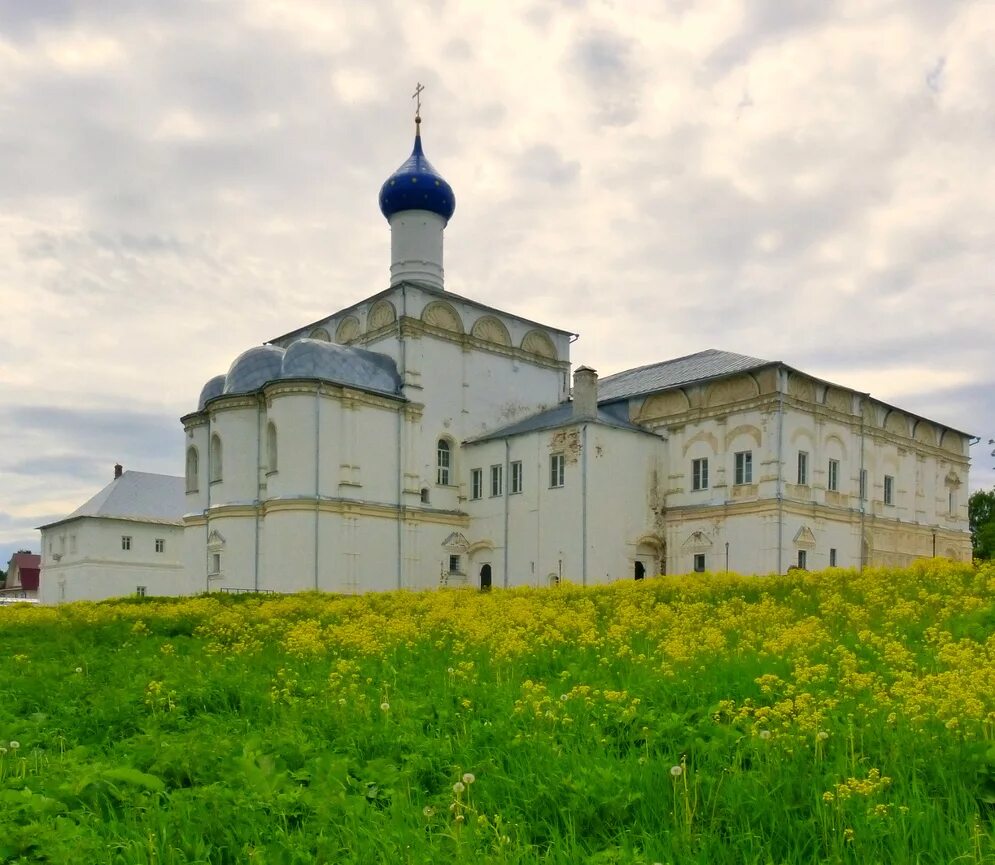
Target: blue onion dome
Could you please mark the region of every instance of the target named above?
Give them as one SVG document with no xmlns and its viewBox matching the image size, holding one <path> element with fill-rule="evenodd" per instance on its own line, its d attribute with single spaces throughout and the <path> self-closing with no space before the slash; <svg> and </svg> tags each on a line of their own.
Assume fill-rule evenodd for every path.
<svg viewBox="0 0 995 865">
<path fill-rule="evenodd" d="M 381 353 L 307 338 L 294 341 L 287 349 L 282 364 L 281 379 L 318 379 L 363 390 L 370 390 L 391 394 L 401 394 L 402 382 L 393 359 Z"/>
<path fill-rule="evenodd" d="M 247 393 L 253 392 L 266 383 L 279 378 L 284 354 L 284 349 L 271 345 L 260 345 L 252 348 L 244 352 L 234 361 L 227 374 L 223 391 L 225 395 Z"/>
<path fill-rule="evenodd" d="M 226 374 L 221 374 L 211 378 L 204 386 L 201 391 L 198 401 L 198 411 L 204 410 L 207 402 L 223 394 L 226 378 Z"/>
<path fill-rule="evenodd" d="M 382 213 L 387 219 L 399 212 L 414 210 L 425 210 L 441 216 L 448 222 L 455 210 L 455 197 L 451 187 L 434 168 L 424 155 L 420 135 L 420 125 L 417 125 L 413 153 L 384 183 L 379 194 L 379 205 Z"/>
</svg>

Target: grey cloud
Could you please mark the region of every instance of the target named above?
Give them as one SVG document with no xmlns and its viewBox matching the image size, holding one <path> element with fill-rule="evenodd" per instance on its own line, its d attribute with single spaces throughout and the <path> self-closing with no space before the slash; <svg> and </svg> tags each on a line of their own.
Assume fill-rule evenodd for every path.
<svg viewBox="0 0 995 865">
<path fill-rule="evenodd" d="M 561 152 L 547 144 L 538 144 L 529 148 L 519 157 L 517 170 L 520 176 L 526 179 L 548 183 L 553 186 L 560 186 L 573 182 L 579 174 L 580 164 L 577 160 L 566 160 Z"/>
<path fill-rule="evenodd" d="M 606 30 L 597 30 L 584 35 L 577 41 L 572 52 L 572 64 L 579 74 L 584 88 L 592 97 L 592 109 L 597 122 L 609 126 L 625 126 L 633 122 L 639 114 L 641 87 L 638 70 L 633 55 L 633 47 L 631 41 L 614 32 Z"/>
</svg>

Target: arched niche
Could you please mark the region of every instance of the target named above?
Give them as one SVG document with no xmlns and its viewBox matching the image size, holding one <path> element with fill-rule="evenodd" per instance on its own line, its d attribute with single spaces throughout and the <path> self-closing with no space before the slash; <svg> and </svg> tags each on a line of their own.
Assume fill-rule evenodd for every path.
<svg viewBox="0 0 995 865">
<path fill-rule="evenodd" d="M 331 338 L 327 329 L 323 327 L 317 327 L 309 333 L 309 338 L 312 339 L 326 342 L 330 342 Z"/>
<path fill-rule="evenodd" d="M 690 408 L 690 403 L 685 393 L 680 388 L 666 392 L 652 395 L 643 402 L 637 416 L 640 421 L 645 421 L 683 413 Z"/>
<path fill-rule="evenodd" d="M 825 398 L 825 405 L 834 410 L 843 413 L 851 414 L 851 399 L 849 394 L 845 391 L 839 388 L 829 386 L 826 391 Z"/>
<path fill-rule="evenodd" d="M 705 398 L 705 404 L 710 407 L 719 406 L 752 398 L 759 394 L 759 388 L 755 379 L 748 375 L 738 375 L 714 383 L 708 386 Z"/>
<path fill-rule="evenodd" d="M 945 450 L 954 454 L 963 455 L 964 451 L 963 446 L 963 437 L 952 430 L 946 430 L 943 434 L 941 440 L 941 447 Z"/>
<path fill-rule="evenodd" d="M 421 317 L 423 322 L 434 327 L 444 330 L 457 333 L 464 333 L 464 328 L 461 318 L 453 306 L 443 301 L 434 301 L 426 306 Z"/>
<path fill-rule="evenodd" d="M 792 374 L 789 376 L 787 391 L 789 395 L 801 401 L 812 403 L 815 402 L 815 389 L 814 382 L 806 377 L 798 374 Z"/>
<path fill-rule="evenodd" d="M 916 442 L 932 446 L 936 446 L 937 442 L 935 430 L 932 424 L 924 420 L 919 420 L 916 424 L 913 436 Z"/>
<path fill-rule="evenodd" d="M 525 351 L 543 357 L 554 360 L 558 357 L 555 346 L 547 334 L 540 330 L 532 330 L 527 333 L 522 341 L 521 348 Z"/>
<path fill-rule="evenodd" d="M 392 303 L 386 300 L 378 300 L 371 308 L 367 318 L 368 330 L 376 330 L 394 323 L 397 318 L 395 309 Z"/>
<path fill-rule="evenodd" d="M 341 320 L 336 330 L 336 336 L 335 341 L 340 344 L 347 344 L 357 338 L 361 332 L 359 321 L 355 316 L 347 316 Z"/>
<path fill-rule="evenodd" d="M 885 419 L 884 428 L 888 431 L 907 438 L 909 434 L 909 429 L 908 418 L 901 412 L 893 409 L 889 411 Z"/>
<path fill-rule="evenodd" d="M 483 341 L 504 346 L 511 346 L 511 339 L 507 328 L 498 318 L 492 315 L 485 315 L 477 319 L 472 328 L 471 332 L 474 337 Z"/>
</svg>

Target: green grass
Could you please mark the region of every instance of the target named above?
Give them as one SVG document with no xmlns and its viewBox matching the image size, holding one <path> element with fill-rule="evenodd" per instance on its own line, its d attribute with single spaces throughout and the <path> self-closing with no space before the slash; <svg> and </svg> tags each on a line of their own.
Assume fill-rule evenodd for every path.
<svg viewBox="0 0 995 865">
<path fill-rule="evenodd" d="M 316 595 L 258 598 L 147 599 L 0 611 L 0 862 L 173 863 L 627 863 L 995 863 L 995 569 L 934 563 L 907 570 L 841 571 L 776 578 L 667 578 L 588 589 L 399 593 L 349 598 Z"/>
</svg>

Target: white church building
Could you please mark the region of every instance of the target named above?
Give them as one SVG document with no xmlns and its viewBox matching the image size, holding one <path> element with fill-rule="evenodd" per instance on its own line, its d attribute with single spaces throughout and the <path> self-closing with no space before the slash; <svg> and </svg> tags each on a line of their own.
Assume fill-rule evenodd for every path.
<svg viewBox="0 0 995 865">
<path fill-rule="evenodd" d="M 713 349 L 605 377 L 582 365 L 571 374 L 571 333 L 449 292 L 444 287 L 443 236 L 456 206 L 452 189 L 425 157 L 417 130 L 412 154 L 380 190 L 380 206 L 391 231 L 390 283 L 386 289 L 238 356 L 227 371 L 208 380 L 193 411 L 183 417 L 186 468 L 182 571 L 174 593 L 223 590 L 351 592 L 461 584 L 480 586 L 548 585 L 562 579 L 584 585 L 668 573 L 729 569 L 746 573 L 784 573 L 788 568 L 904 564 L 924 556 L 970 559 L 967 511 L 970 436 L 778 362 Z"/>
</svg>

